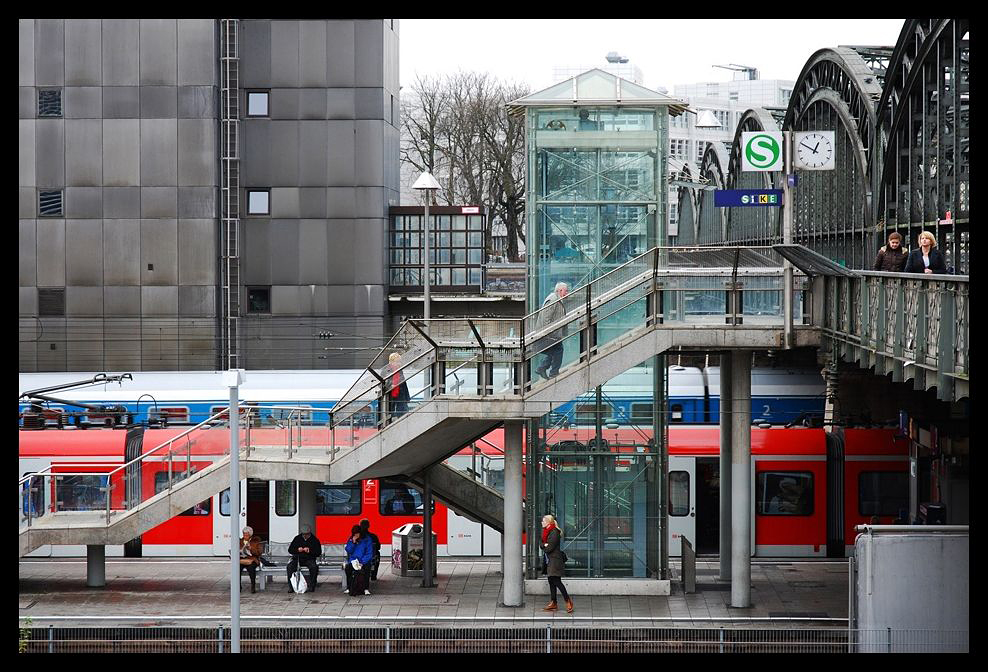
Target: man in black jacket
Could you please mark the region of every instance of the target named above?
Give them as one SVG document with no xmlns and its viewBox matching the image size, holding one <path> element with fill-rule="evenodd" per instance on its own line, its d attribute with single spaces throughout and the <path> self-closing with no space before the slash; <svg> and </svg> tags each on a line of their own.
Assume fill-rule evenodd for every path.
<svg viewBox="0 0 988 672">
<path fill-rule="evenodd" d="M 873 270 L 877 271 L 892 272 L 902 272 L 906 265 L 907 255 L 901 245 L 902 236 L 898 232 L 893 232 L 889 235 L 887 245 L 882 247 L 879 252 L 873 266 Z"/>
<path fill-rule="evenodd" d="M 359 524 L 364 534 L 368 536 L 371 540 L 374 554 L 372 566 L 370 569 L 370 579 L 376 581 L 381 559 L 380 549 L 381 545 L 378 536 L 369 530 L 370 524 L 369 520 L 365 518 L 361 520 Z"/>
<path fill-rule="evenodd" d="M 292 557 L 287 568 L 287 574 L 289 581 L 289 591 L 293 591 L 290 583 L 291 577 L 301 564 L 308 569 L 309 577 L 307 592 L 315 592 L 318 570 L 316 560 L 322 553 L 320 542 L 311 531 L 311 527 L 304 523 L 300 528 L 300 534 L 293 539 L 288 550 Z"/>
</svg>

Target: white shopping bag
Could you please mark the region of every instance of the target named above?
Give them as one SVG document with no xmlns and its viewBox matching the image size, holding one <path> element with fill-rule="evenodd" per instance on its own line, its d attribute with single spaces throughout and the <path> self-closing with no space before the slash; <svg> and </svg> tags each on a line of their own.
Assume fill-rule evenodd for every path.
<svg viewBox="0 0 988 672">
<path fill-rule="evenodd" d="M 301 594 L 306 592 L 307 588 L 307 583 L 299 568 L 290 578 L 290 584 L 295 593 Z"/>
</svg>

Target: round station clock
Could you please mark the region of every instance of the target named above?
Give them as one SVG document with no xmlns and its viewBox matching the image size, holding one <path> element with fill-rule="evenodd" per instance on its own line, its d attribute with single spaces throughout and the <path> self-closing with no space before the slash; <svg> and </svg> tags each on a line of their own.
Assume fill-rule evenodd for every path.
<svg viewBox="0 0 988 672">
<path fill-rule="evenodd" d="M 835 166 L 834 131 L 807 131 L 794 133 L 795 163 L 796 168 L 807 170 L 832 170 Z"/>
</svg>

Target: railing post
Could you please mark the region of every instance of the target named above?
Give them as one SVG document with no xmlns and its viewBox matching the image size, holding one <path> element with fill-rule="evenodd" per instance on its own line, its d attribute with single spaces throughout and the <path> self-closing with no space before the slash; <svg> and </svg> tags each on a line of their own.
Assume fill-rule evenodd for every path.
<svg viewBox="0 0 988 672">
<path fill-rule="evenodd" d="M 223 627 L 221 623 L 218 627 L 218 652 L 222 654 L 224 652 L 223 639 Z"/>
<path fill-rule="evenodd" d="M 724 647 L 725 637 L 724 628 L 720 626 L 719 633 L 719 653 L 724 653 Z"/>
<path fill-rule="evenodd" d="M 385 653 L 391 653 L 390 640 L 390 625 L 385 625 Z"/>
<path fill-rule="evenodd" d="M 106 489 L 106 522 L 108 526 L 110 522 L 111 510 L 111 492 L 112 486 L 111 481 L 111 477 L 108 476 L 107 484 Z"/>
<path fill-rule="evenodd" d="M 546 653 L 552 653 L 551 624 L 546 624 Z"/>
<path fill-rule="evenodd" d="M 27 483 L 27 527 L 31 527 L 32 523 L 32 512 L 34 500 L 33 495 L 34 490 L 32 486 L 33 480 L 33 476 L 29 476 Z"/>
<path fill-rule="evenodd" d="M 168 453 L 168 489 L 170 490 L 172 487 L 173 465 L 173 455 L 171 445 L 169 442 Z"/>
<path fill-rule="evenodd" d="M 887 627 L 887 653 L 892 653 L 892 631 L 891 627 Z"/>
<path fill-rule="evenodd" d="M 933 318 L 939 320 L 939 339 L 936 345 L 937 351 L 937 376 L 938 396 L 945 401 L 952 401 L 954 396 L 954 379 L 951 375 L 955 372 L 956 316 L 955 287 L 945 286 L 940 297 L 940 315 Z"/>
<path fill-rule="evenodd" d="M 48 633 L 48 653 L 54 653 L 54 635 L 53 631 L 54 625 L 50 623 Z"/>
</svg>

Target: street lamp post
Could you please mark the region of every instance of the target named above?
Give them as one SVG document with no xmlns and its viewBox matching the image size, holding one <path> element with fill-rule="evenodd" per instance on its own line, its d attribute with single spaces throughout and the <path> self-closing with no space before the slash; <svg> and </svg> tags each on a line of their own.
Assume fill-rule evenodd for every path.
<svg viewBox="0 0 988 672">
<path fill-rule="evenodd" d="M 430 318 L 430 251 L 431 225 L 429 217 L 429 202 L 433 191 L 437 190 L 441 187 L 429 171 L 424 171 L 412 186 L 413 189 L 424 191 L 424 220 L 423 224 L 424 244 L 424 271 L 423 275 L 424 303 L 423 317 L 427 322 Z"/>
<path fill-rule="evenodd" d="M 230 534 L 231 573 L 230 580 L 231 630 L 231 652 L 240 653 L 240 567 L 239 562 L 240 518 L 238 514 L 242 504 L 239 497 L 239 385 L 245 381 L 245 373 L 243 369 L 229 369 L 222 374 L 225 386 L 229 388 L 230 405 L 228 411 L 230 427 Z"/>
</svg>

